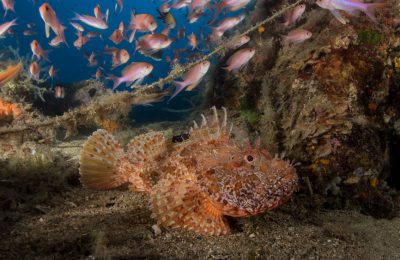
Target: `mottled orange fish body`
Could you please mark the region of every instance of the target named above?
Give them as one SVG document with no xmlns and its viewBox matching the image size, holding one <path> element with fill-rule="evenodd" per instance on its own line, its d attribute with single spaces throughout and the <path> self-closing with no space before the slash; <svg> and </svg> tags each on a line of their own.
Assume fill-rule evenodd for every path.
<svg viewBox="0 0 400 260">
<path fill-rule="evenodd" d="M 0 72 L 0 87 L 4 85 L 8 82 L 14 79 L 18 76 L 22 69 L 22 64 L 21 62 L 14 66 L 10 66 L 5 70 L 2 72 Z"/>
<path fill-rule="evenodd" d="M 206 235 L 222 235 L 230 233 L 230 228 L 224 216 L 247 217 L 271 210 L 286 202 L 297 188 L 298 178 L 295 169 L 291 163 L 279 157 L 273 157 L 258 144 L 255 148 L 250 145 L 239 145 L 230 137 L 231 127 L 227 125 L 226 108 L 220 120 L 216 108 L 213 107 L 213 117 L 208 121 L 204 115 L 200 126 L 195 122 L 189 133 L 189 138 L 177 143 L 167 140 L 162 132 L 150 132 L 136 137 L 130 141 L 125 152 L 112 135 L 103 130 L 96 131 L 83 146 L 80 159 L 80 169 L 81 181 L 84 186 L 95 189 L 112 189 L 127 183 L 131 191 L 141 191 L 149 194 L 152 217 L 156 219 L 158 225 L 171 228 L 182 228 Z"/>
</svg>

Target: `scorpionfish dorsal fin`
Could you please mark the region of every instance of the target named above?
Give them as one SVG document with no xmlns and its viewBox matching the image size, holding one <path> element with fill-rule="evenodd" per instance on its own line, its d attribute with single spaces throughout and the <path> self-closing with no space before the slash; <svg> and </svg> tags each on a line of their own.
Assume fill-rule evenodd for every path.
<svg viewBox="0 0 400 260">
<path fill-rule="evenodd" d="M 147 133 L 139 135 L 134 138 L 128 143 L 127 148 L 127 154 L 130 162 L 135 163 L 140 163 L 153 162 L 162 156 L 167 152 L 167 147 L 165 139 L 163 132 L 159 131 L 156 132 L 152 131 Z"/>
<path fill-rule="evenodd" d="M 193 126 L 191 127 L 189 132 L 190 134 L 190 139 L 194 141 L 213 140 L 224 138 L 229 138 L 232 130 L 232 124 L 227 125 L 227 111 L 225 107 L 222 107 L 223 113 L 222 118 L 220 121 L 217 110 L 215 106 L 210 109 L 214 112 L 210 123 L 203 114 L 201 114 L 202 120 L 200 127 L 195 120 L 193 123 Z"/>
<path fill-rule="evenodd" d="M 201 234 L 212 235 L 224 235 L 230 232 L 229 227 L 220 211 L 213 206 L 206 198 L 203 192 L 200 191 L 196 185 L 194 180 L 181 178 L 178 179 L 171 175 L 160 180 L 153 188 L 151 194 L 151 199 L 152 217 L 157 219 L 157 224 L 165 227 L 176 228 L 184 228 Z"/>
</svg>

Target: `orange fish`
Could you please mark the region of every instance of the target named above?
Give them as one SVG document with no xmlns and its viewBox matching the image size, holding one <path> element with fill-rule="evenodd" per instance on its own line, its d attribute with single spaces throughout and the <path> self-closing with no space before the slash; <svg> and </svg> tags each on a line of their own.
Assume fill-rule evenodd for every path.
<svg viewBox="0 0 400 260">
<path fill-rule="evenodd" d="M 177 35 L 177 39 L 181 39 L 185 34 L 185 29 L 186 28 L 182 27 L 178 30 Z"/>
<path fill-rule="evenodd" d="M 86 187 L 98 190 L 109 190 L 128 185 L 130 191 L 141 192 L 148 196 L 150 210 L 158 225 L 169 228 L 180 228 L 206 235 L 225 235 L 230 233 L 230 226 L 225 216 L 238 217 L 248 217 L 273 210 L 288 201 L 297 189 L 299 179 L 295 168 L 291 162 L 278 156 L 272 156 L 258 141 L 255 145 L 238 143 L 231 135 L 233 125 L 229 123 L 226 109 L 222 107 L 223 113 L 219 115 L 216 108 L 212 107 L 213 114 L 207 118 L 203 113 L 201 125 L 195 122 L 187 133 L 176 138 L 167 138 L 162 131 L 145 133 L 132 138 L 125 149 L 119 144 L 118 140 L 105 130 L 98 130 L 85 142 L 81 151 L 79 162 L 80 181 Z"/>
<path fill-rule="evenodd" d="M 37 41 L 38 40 L 33 40 L 30 45 L 31 46 L 31 50 L 33 54 L 32 55 L 32 60 L 35 56 L 38 60 L 40 60 L 42 56 L 46 61 L 50 62 L 50 60 L 48 58 L 48 53 L 51 51 L 47 50 L 43 50 L 41 46 Z"/>
<path fill-rule="evenodd" d="M 78 49 L 82 48 L 86 43 L 90 41 L 90 37 L 86 35 L 84 35 L 79 31 L 77 34 L 78 38 L 73 42 L 74 46 Z"/>
<path fill-rule="evenodd" d="M 123 39 L 123 35 L 120 29 L 119 28 L 115 30 L 109 38 L 110 40 L 114 42 L 114 44 L 118 45 Z"/>
<path fill-rule="evenodd" d="M 112 55 L 112 69 L 113 69 L 129 61 L 130 57 L 130 56 L 127 50 L 123 49 L 113 48 L 106 48 L 104 51 L 104 53 Z"/>
<path fill-rule="evenodd" d="M 189 44 L 192 48 L 192 50 L 196 49 L 198 44 L 197 41 L 196 36 L 192 31 L 192 35 L 191 33 L 188 37 L 189 41 Z"/>
<path fill-rule="evenodd" d="M 52 81 L 55 76 L 56 72 L 53 65 L 52 64 L 48 72 L 50 79 L 51 77 Z"/>
<path fill-rule="evenodd" d="M 58 20 L 56 13 L 50 5 L 49 3 L 43 3 L 39 8 L 39 12 L 41 17 L 44 22 L 45 26 L 46 37 L 49 38 L 50 36 L 50 28 L 52 29 L 55 34 L 62 38 L 64 43 L 66 43 L 65 39 L 64 34 L 65 27 L 61 25 L 61 24 Z"/>
<path fill-rule="evenodd" d="M 103 19 L 103 16 L 101 12 L 100 6 L 101 5 L 97 4 L 94 9 L 94 14 L 97 19 Z"/>
<path fill-rule="evenodd" d="M 35 60 L 34 62 L 30 64 L 29 70 L 31 75 L 35 80 L 39 80 L 40 71 L 40 67 L 38 63 Z"/>
<path fill-rule="evenodd" d="M 49 45 L 55 47 L 59 47 L 60 44 L 63 43 L 63 39 L 61 37 L 57 36 L 53 38 L 49 43 Z"/>
<path fill-rule="evenodd" d="M 22 64 L 21 62 L 14 66 L 8 66 L 7 69 L 1 72 L 0 73 L 0 87 L 4 85 L 8 82 L 16 78 L 21 71 L 22 69 Z"/>
<path fill-rule="evenodd" d="M 98 62 L 95 58 L 95 54 L 93 51 L 89 56 L 86 52 L 85 55 L 87 58 L 89 62 L 88 66 L 90 67 L 94 67 L 97 66 Z"/>
<path fill-rule="evenodd" d="M 103 73 L 101 69 L 102 68 L 98 68 L 95 74 L 95 76 L 96 80 L 100 80 L 103 75 Z"/>
<path fill-rule="evenodd" d="M 31 30 L 24 30 L 23 33 L 24 36 L 32 36 L 36 34 L 37 33 Z"/>
<path fill-rule="evenodd" d="M 136 16 L 133 12 L 131 15 L 131 20 L 129 25 L 129 29 L 133 31 L 132 32 L 129 38 L 129 42 L 132 43 L 135 35 L 136 31 L 143 32 L 149 32 L 153 33 L 156 29 L 158 25 L 153 16 L 149 14 L 136 14 Z"/>
<path fill-rule="evenodd" d="M 45 24 L 45 29 L 46 37 L 49 38 L 50 36 L 50 27 L 54 33 L 58 36 L 59 36 L 61 41 L 67 44 L 64 34 L 65 27 L 59 22 L 56 13 L 48 3 L 44 3 L 40 6 L 39 10 L 41 17 Z"/>
</svg>

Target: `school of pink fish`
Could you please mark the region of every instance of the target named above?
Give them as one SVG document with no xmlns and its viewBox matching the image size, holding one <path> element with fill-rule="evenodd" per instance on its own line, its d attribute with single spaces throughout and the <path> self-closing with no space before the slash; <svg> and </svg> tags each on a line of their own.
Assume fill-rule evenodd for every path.
<svg viewBox="0 0 400 260">
<path fill-rule="evenodd" d="M 72 29 L 76 31 L 76 37 L 72 42 L 74 48 L 81 49 L 91 41 L 98 38 L 105 43 L 103 52 L 85 51 L 84 55 L 88 61 L 87 66 L 96 68 L 95 79 L 103 78 L 104 64 L 99 62 L 98 58 L 102 55 L 111 57 L 111 68 L 114 69 L 121 66 L 125 66 L 119 76 L 110 74 L 104 78 L 113 81 L 113 91 L 124 83 L 134 87 L 140 85 L 146 77 L 152 73 L 154 66 L 147 62 L 139 61 L 137 55 L 132 62 L 134 54 L 139 53 L 156 61 L 165 60 L 173 64 L 179 62 L 180 55 L 189 53 L 191 57 L 197 58 L 202 56 L 194 51 L 201 52 L 205 45 L 210 42 L 218 42 L 242 22 L 245 18 L 245 14 L 234 13 L 249 6 L 251 0 L 172 0 L 161 3 L 156 10 L 160 16 L 156 17 L 148 13 L 137 13 L 132 9 L 130 21 L 119 21 L 119 26 L 113 30 L 112 34 L 105 37 L 101 31 L 109 29 L 109 8 L 103 13 L 100 3 L 93 7 L 93 13 L 76 13 L 67 21 L 60 21 L 56 11 L 49 3 L 45 2 L 40 5 L 38 12 L 44 24 L 44 34 L 50 41 L 46 43 L 39 43 L 37 39 L 32 40 L 30 46 L 32 54 L 32 61 L 28 69 L 33 79 L 39 80 L 41 71 L 40 63 L 41 59 L 51 64 L 47 74 L 52 81 L 57 76 L 56 69 L 52 64 L 49 55 L 51 51 L 50 47 L 57 48 L 63 45 L 70 47 L 65 35 L 66 23 Z M 365 3 L 360 0 L 316 0 L 316 5 L 329 11 L 340 22 L 344 24 L 348 22 L 347 16 L 343 16 L 343 12 L 352 15 L 363 13 L 374 22 L 378 22 L 374 12 L 386 5 L 385 3 Z M 222 67 L 227 73 L 236 73 L 245 67 L 256 54 L 256 50 L 250 47 L 251 41 L 250 36 L 245 35 L 237 37 L 233 37 L 227 42 L 227 48 L 232 52 Z M 299 4 L 284 14 L 282 26 L 285 30 L 289 30 L 286 35 L 281 35 L 281 44 L 286 47 L 304 42 L 312 37 L 312 32 L 304 28 L 293 28 L 302 17 L 306 10 L 306 4 Z M 182 77 L 182 81 L 173 81 L 175 89 L 171 95 L 170 100 L 185 90 L 190 91 L 200 84 L 207 73 L 211 65 L 210 61 L 204 60 L 189 69 Z M 189 31 L 182 25 L 178 25 L 173 12 L 185 12 L 187 9 L 187 22 L 192 23 L 198 22 L 199 18 L 207 16 L 211 17 L 207 25 L 210 30 L 209 36 L 205 38 L 203 29 L 198 33 Z M 17 19 L 13 19 L 0 25 L 0 37 L 6 37 L 11 28 L 17 25 Z M 14 0 L 2 0 L 5 19 L 9 12 L 18 13 L 14 6 Z M 36 30 L 35 24 L 29 23 L 23 32 L 23 36 L 32 37 L 43 32 Z M 174 43 L 181 38 L 187 34 L 187 48 L 176 48 Z M 117 0 L 113 11 L 118 14 L 124 11 L 124 0 Z M 124 41 L 132 44 L 134 51 L 130 51 L 117 46 Z M 173 56 L 162 57 L 164 49 L 172 49 Z M 61 99 L 64 95 L 58 85 L 56 97 Z M 175 36 L 170 36 L 173 29 L 177 30 Z M 222 14 L 227 16 L 216 23 Z"/>
</svg>

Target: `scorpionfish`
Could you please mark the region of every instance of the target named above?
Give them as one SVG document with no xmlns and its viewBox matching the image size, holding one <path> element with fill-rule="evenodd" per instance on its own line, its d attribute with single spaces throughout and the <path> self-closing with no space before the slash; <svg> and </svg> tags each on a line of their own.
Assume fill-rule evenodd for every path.
<svg viewBox="0 0 400 260">
<path fill-rule="evenodd" d="M 296 189 L 298 184 L 298 177 L 293 164 L 279 156 L 273 156 L 266 150 L 261 148 L 259 143 L 254 147 L 248 143 L 244 145 L 237 144 L 231 136 L 232 124 L 227 126 L 227 110 L 223 108 L 222 120 L 217 113 L 217 109 L 213 107 L 213 115 L 207 119 L 203 114 L 200 127 L 195 121 L 189 132 L 189 138 L 177 143 L 165 138 L 163 132 L 151 132 L 137 136 L 129 142 L 124 152 L 117 140 L 105 130 L 98 130 L 85 142 L 80 157 L 80 180 L 84 186 L 94 189 L 110 189 L 125 185 L 132 191 L 146 192 L 149 196 L 152 215 L 160 226 L 172 228 L 181 228 L 209 235 L 222 235 L 230 233 L 230 228 L 224 216 L 246 217 L 272 210 L 288 200 Z"/>
</svg>

